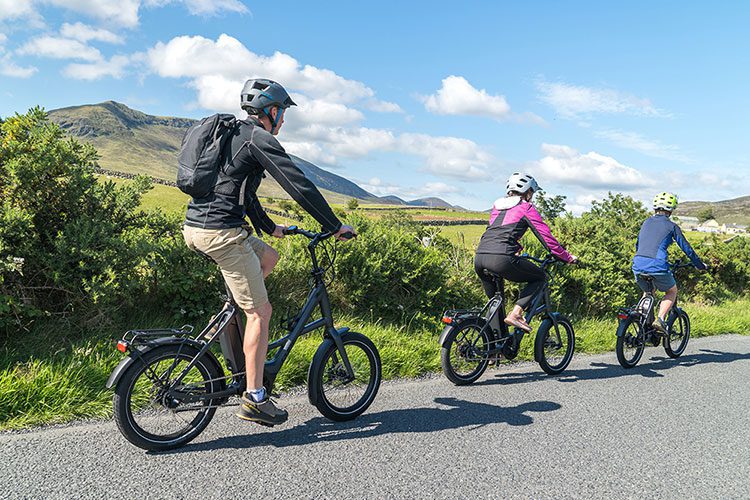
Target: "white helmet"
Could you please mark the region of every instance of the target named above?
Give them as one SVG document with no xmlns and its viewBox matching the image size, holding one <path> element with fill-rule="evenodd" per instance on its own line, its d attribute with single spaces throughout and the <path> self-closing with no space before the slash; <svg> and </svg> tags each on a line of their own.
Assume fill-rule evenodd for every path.
<svg viewBox="0 0 750 500">
<path fill-rule="evenodd" d="M 535 192 L 541 189 L 535 179 L 529 174 L 515 172 L 510 176 L 506 184 L 506 194 L 510 194 L 510 192 L 516 192 L 522 194 L 526 192 L 530 189 Z"/>
</svg>

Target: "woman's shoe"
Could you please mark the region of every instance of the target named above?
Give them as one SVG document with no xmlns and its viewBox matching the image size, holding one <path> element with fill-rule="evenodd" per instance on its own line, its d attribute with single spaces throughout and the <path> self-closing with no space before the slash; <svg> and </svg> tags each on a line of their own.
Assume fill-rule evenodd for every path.
<svg viewBox="0 0 750 500">
<path fill-rule="evenodd" d="M 531 328 L 526 321 L 522 318 L 513 318 L 509 316 L 504 319 L 505 324 L 515 327 L 522 330 L 526 332 L 531 332 Z"/>
</svg>

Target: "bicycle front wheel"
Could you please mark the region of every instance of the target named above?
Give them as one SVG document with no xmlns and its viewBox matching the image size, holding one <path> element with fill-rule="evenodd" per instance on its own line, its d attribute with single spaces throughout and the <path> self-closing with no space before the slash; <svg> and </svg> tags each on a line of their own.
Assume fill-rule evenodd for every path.
<svg viewBox="0 0 750 500">
<path fill-rule="evenodd" d="M 370 339 L 358 332 L 345 332 L 341 337 L 347 357 L 354 373 L 349 374 L 335 342 L 328 338 L 318 349 L 311 363 L 308 375 L 308 388 L 310 402 L 326 417 L 335 421 L 346 421 L 351 420 L 362 414 L 369 407 L 376 397 L 382 377 L 382 367 L 378 350 Z"/>
<path fill-rule="evenodd" d="M 631 318 L 620 321 L 618 328 L 616 347 L 617 358 L 622 367 L 627 368 L 631 368 L 637 365 L 642 355 L 645 348 L 644 336 L 640 322 L 637 319 Z"/>
<path fill-rule="evenodd" d="M 177 448 L 189 442 L 203 431 L 214 415 L 218 401 L 210 400 L 187 401 L 219 390 L 222 384 L 217 379 L 224 375 L 214 361 L 206 356 L 199 358 L 177 386 L 173 382 L 182 373 L 199 351 L 193 347 L 184 344 L 160 346 L 145 352 L 125 372 L 116 387 L 113 402 L 115 420 L 119 429 L 126 439 L 136 446 L 146 450 L 159 451 Z"/>
<path fill-rule="evenodd" d="M 570 321 L 563 316 L 558 314 L 556 318 L 556 324 L 549 318 L 544 320 L 538 329 L 535 342 L 535 358 L 543 370 L 548 374 L 558 374 L 564 371 L 572 360 L 575 347 L 575 339 L 573 327 Z"/>
<path fill-rule="evenodd" d="M 663 346 L 667 355 L 672 358 L 677 358 L 683 354 L 686 349 L 690 335 L 690 322 L 687 313 L 682 310 L 677 310 L 676 314 L 672 319 L 669 326 L 669 335 L 664 337 Z"/>
</svg>

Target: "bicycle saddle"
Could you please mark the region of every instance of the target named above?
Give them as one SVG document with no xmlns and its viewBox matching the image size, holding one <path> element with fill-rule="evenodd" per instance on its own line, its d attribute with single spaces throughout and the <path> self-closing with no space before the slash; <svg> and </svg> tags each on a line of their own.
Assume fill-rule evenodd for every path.
<svg viewBox="0 0 750 500">
<path fill-rule="evenodd" d="M 498 279 L 502 279 L 502 277 L 498 274 L 487 269 L 483 269 L 483 273 L 488 276 Z"/>
</svg>

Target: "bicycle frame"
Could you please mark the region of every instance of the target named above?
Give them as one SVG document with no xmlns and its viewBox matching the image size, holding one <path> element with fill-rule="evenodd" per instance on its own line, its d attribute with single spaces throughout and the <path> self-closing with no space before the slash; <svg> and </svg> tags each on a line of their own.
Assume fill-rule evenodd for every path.
<svg viewBox="0 0 750 500">
<path fill-rule="evenodd" d="M 134 360 L 141 358 L 140 347 L 154 346 L 167 340 L 180 345 L 180 350 L 185 345 L 196 347 L 200 350 L 172 381 L 169 390 L 174 395 L 179 394 L 181 401 L 188 402 L 222 399 L 234 395 L 241 394 L 245 387 L 245 360 L 243 348 L 244 330 L 239 306 L 235 302 L 228 286 L 224 283 L 227 294 L 223 308 L 200 333 L 189 339 L 185 337 L 192 332 L 192 327 L 186 326 L 179 330 L 130 330 L 118 344 L 123 346 L 122 352 L 128 351 Z M 336 345 L 348 377 L 354 379 L 354 372 L 345 350 L 341 337 L 349 328 L 335 329 L 330 303 L 324 279 L 325 269 L 319 265 L 315 249 L 320 242 L 330 237 L 332 233 L 312 233 L 292 226 L 287 229 L 288 234 L 302 234 L 313 240 L 307 245 L 311 256 L 313 284 L 305 303 L 296 317 L 289 333 L 269 344 L 268 351 L 278 350 L 272 359 L 267 359 L 264 365 L 263 381 L 267 391 L 271 392 L 277 376 L 298 338 L 320 328 L 324 328 L 324 337 L 330 337 Z M 180 390 L 183 379 L 203 356 L 212 356 L 211 348 L 218 339 L 231 375 L 208 381 L 232 379 L 232 384 L 226 389 L 206 394 L 192 394 Z M 111 376 L 107 386 L 112 387 L 128 365 L 122 364 Z M 321 317 L 310 321 L 316 307 L 320 307 Z M 163 337 L 151 342 L 148 338 L 158 336 Z M 165 332 L 173 333 L 171 337 L 163 338 Z"/>
<path fill-rule="evenodd" d="M 502 352 L 509 340 L 514 337 L 505 323 L 500 319 L 505 317 L 506 313 L 504 306 L 504 294 L 501 278 L 497 276 L 492 276 L 496 281 L 496 293 L 478 313 L 478 317 L 484 317 L 485 321 L 484 328 L 490 328 L 490 347 L 485 355 L 490 356 Z M 524 255 L 521 257 L 538 262 L 548 278 L 541 289 L 535 293 L 525 316 L 525 321 L 530 322 L 533 317 L 539 315 L 551 318 L 556 331 L 558 331 L 557 316 L 551 312 L 551 303 L 550 286 L 554 278 L 548 268 L 552 264 L 559 261 L 549 254 L 545 259 L 537 259 L 528 255 Z M 519 340 L 526 333 L 518 329 L 515 329 Z M 450 317 L 449 313 L 454 313 L 454 318 L 459 311 L 449 311 L 445 314 Z M 440 344 L 447 333 L 447 328 L 441 339 Z"/>
<path fill-rule="evenodd" d="M 637 315 L 642 331 L 646 334 L 650 333 L 655 329 L 651 326 L 655 318 L 654 313 L 657 300 L 655 295 L 656 289 L 652 276 L 645 274 L 640 274 L 641 278 L 645 280 L 648 285 L 648 290 L 644 291 L 641 297 L 635 307 L 625 308 L 620 308 L 618 314 L 618 318 L 622 320 L 626 319 L 630 316 Z M 692 267 L 692 264 L 678 261 L 669 264 L 669 268 L 673 273 L 680 268 L 688 267 Z M 678 308 L 676 299 L 668 313 L 667 323 L 669 320 Z"/>
</svg>

